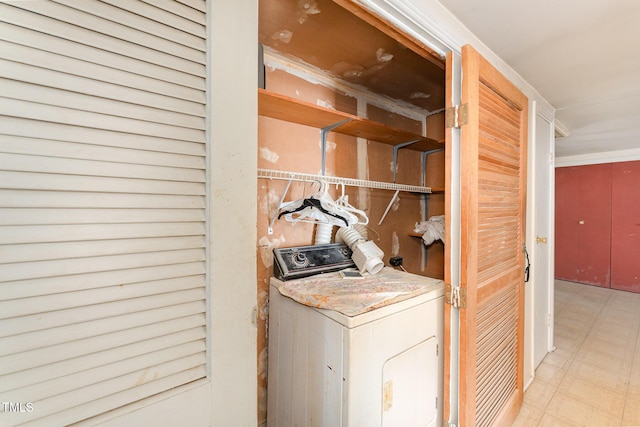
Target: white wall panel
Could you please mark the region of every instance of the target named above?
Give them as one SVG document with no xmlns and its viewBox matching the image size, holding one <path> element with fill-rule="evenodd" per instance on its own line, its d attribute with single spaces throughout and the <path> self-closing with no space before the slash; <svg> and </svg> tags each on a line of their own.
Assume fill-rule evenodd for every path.
<svg viewBox="0 0 640 427">
<path fill-rule="evenodd" d="M 96 48 L 77 42 L 61 38 L 53 38 L 49 35 L 40 32 L 36 29 L 22 27 L 8 23 L 3 23 L 7 28 L 7 32 L 0 32 L 0 39 L 24 46 L 28 46 L 46 52 L 64 55 L 55 61 L 48 60 L 43 66 L 54 69 L 56 63 L 63 62 L 69 58 L 84 62 L 106 66 L 100 73 L 99 77 L 107 80 L 113 71 L 107 68 L 132 73 L 131 79 L 136 79 L 135 75 L 153 78 L 202 91 L 204 87 L 204 80 L 199 76 L 184 73 L 174 69 L 159 67 L 134 57 L 129 57 Z M 134 82 L 128 83 L 126 79 L 122 84 L 135 86 Z M 33 59 L 25 58 L 26 61 L 33 62 Z M 0 14 L 0 23 L 3 18 Z"/>
<path fill-rule="evenodd" d="M 16 373 L 5 375 L 0 386 L 0 392 L 31 386 L 42 382 L 64 377 L 68 375 L 101 366 L 121 360 L 161 350 L 167 348 L 177 347 L 187 343 L 191 346 L 195 345 L 202 346 L 202 340 L 205 334 L 204 327 L 196 327 L 179 332 L 165 335 L 160 337 L 125 345 L 109 350 L 102 351 L 97 354 L 90 354 L 49 364 L 46 369 L 38 368 L 23 370 Z"/>
<path fill-rule="evenodd" d="M 70 292 L 59 294 L 42 295 L 30 298 L 30 305 L 21 305 L 15 304 L 10 301 L 0 301 L 0 308 L 4 317 L 8 318 L 29 315 L 45 311 L 53 305 L 59 310 L 70 308 L 136 298 L 198 288 L 202 287 L 202 274 L 188 277 L 183 277 L 131 284 L 127 286 L 111 287 Z"/>
<path fill-rule="evenodd" d="M 67 40 L 76 42 L 128 57 L 140 59 L 150 63 L 197 76 L 203 76 L 205 71 L 205 52 L 202 53 L 202 60 L 197 62 L 188 59 L 180 58 L 156 49 L 166 46 L 162 39 L 158 39 L 157 45 L 151 46 L 143 45 L 148 40 L 140 33 L 139 38 L 128 40 L 119 39 L 117 29 L 101 26 L 97 30 L 105 32 L 95 32 L 90 28 L 82 28 L 85 16 L 76 16 L 77 21 L 72 25 L 68 22 L 48 17 L 46 12 L 51 12 L 64 20 L 67 14 L 72 13 L 73 9 L 68 8 L 66 13 L 60 11 L 58 7 L 52 7 L 53 2 L 47 1 L 34 1 L 32 2 L 15 2 L 10 5 L 0 2 L 0 15 L 5 22 L 35 30 L 45 29 L 48 34 Z M 142 46 L 136 43 L 142 41 Z"/>
<path fill-rule="evenodd" d="M 47 329 L 79 324 L 90 321 L 102 319 L 164 307 L 169 307 L 203 299 L 204 289 L 200 288 L 129 299 L 125 301 L 117 301 L 83 306 L 50 312 L 46 318 L 46 325 L 43 321 L 41 314 L 24 315 L 19 319 L 13 318 L 5 320 L 0 328 L 0 332 L 7 336 L 41 331 L 43 325 Z M 44 312 L 49 312 L 51 307 L 45 307 Z"/>
<path fill-rule="evenodd" d="M 21 244 L 0 246 L 0 259 L 7 263 L 12 263 L 39 260 L 55 260 L 121 254 L 129 254 L 188 249 L 196 247 L 205 247 L 205 242 L 201 235 L 182 237 L 163 237 L 151 239 L 142 238 L 138 239 L 98 240 L 45 243 L 34 243 L 27 245 Z"/>
<path fill-rule="evenodd" d="M 17 244 L 51 242 L 74 242 L 96 240 L 143 238 L 150 238 L 172 236 L 202 235 L 203 227 L 201 223 L 188 223 L 179 222 L 175 223 L 110 224 L 108 228 L 101 224 L 66 225 L 59 226 L 41 225 L 33 225 L 10 227 L 3 227 L 0 231 L 0 240 L 5 244 Z"/>
<path fill-rule="evenodd" d="M 167 321 L 154 323 L 111 333 L 107 333 L 101 336 L 93 336 L 78 341 L 71 346 L 65 343 L 44 348 L 37 348 L 30 351 L 25 351 L 21 356 L 11 355 L 0 358 L 1 373 L 5 374 L 37 368 L 45 370 L 42 363 L 51 364 L 77 358 L 81 356 L 94 357 L 100 356 L 102 352 L 111 350 L 118 347 L 141 342 L 194 328 L 205 324 L 204 314 L 181 317 L 176 319 L 169 318 Z M 3 393 L 8 397 L 11 391 Z"/>
<path fill-rule="evenodd" d="M 156 7 L 157 2 L 151 2 L 148 4 L 141 2 L 132 2 L 128 0 L 103 0 L 103 2 L 134 13 L 143 16 L 148 17 L 155 21 L 164 23 L 169 26 L 176 28 L 180 28 L 183 32 L 188 33 L 202 39 L 205 39 L 205 26 L 200 19 L 198 14 L 194 15 L 195 22 L 179 15 Z M 190 7 L 204 13 L 206 9 L 205 5 L 205 1 L 193 1 L 185 4 Z"/>
<path fill-rule="evenodd" d="M 143 0 L 144 2 L 155 6 L 166 11 L 185 18 L 197 23 L 204 25 L 204 12 L 206 11 L 205 0 L 180 0 L 176 1 L 168 0 Z"/>
<path fill-rule="evenodd" d="M 156 137 L 151 137 L 144 135 L 119 132 L 112 132 L 105 129 L 97 129 L 67 125 L 60 123 L 50 123 L 45 121 L 25 119 L 17 116 L 0 116 L 0 128 L 7 132 L 9 138 L 19 136 L 98 145 L 105 146 L 137 149 L 150 151 L 149 156 L 159 153 L 183 154 L 203 156 L 206 150 L 202 143 Z M 176 159 L 184 159 L 176 155 Z M 201 157 L 199 163 L 204 164 Z"/>
<path fill-rule="evenodd" d="M 127 159 L 127 153 L 122 153 L 120 160 L 130 160 L 130 163 L 87 160 L 77 160 L 70 162 L 68 158 L 58 158 L 33 155 L 25 155 L 5 153 L 0 160 L 0 169 L 8 171 L 23 171 L 53 174 L 84 175 L 89 175 L 97 177 L 112 177 L 185 182 L 184 186 L 179 189 L 186 191 L 189 183 L 205 183 L 205 173 L 200 169 L 191 169 L 174 167 L 154 166 L 137 164 L 134 159 Z M 198 187 L 191 189 L 198 194 L 202 194 Z M 24 144 L 21 149 L 29 149 Z M 118 192 L 117 188 L 109 192 Z M 144 157 L 143 153 L 140 157 Z"/>
<path fill-rule="evenodd" d="M 1 76 L 10 79 L 19 79 L 33 83 L 71 90 L 77 88 L 79 82 L 78 78 L 82 78 L 84 93 L 116 99 L 126 99 L 134 95 L 137 104 L 150 105 L 169 110 L 197 115 L 202 115 L 203 94 L 201 89 L 195 89 L 176 83 L 113 68 L 107 68 L 99 64 L 69 57 L 63 57 L 57 52 L 50 52 L 16 43 L 0 40 L 0 49 L 4 52 L 0 70 Z M 78 45 L 63 46 L 58 51 L 77 47 Z"/>
<path fill-rule="evenodd" d="M 103 334 L 112 334 L 114 340 L 111 343 L 111 347 L 117 346 L 116 333 L 122 331 L 130 331 L 136 327 L 154 325 L 170 319 L 177 319 L 204 312 L 204 304 L 200 302 L 193 302 L 155 309 L 145 312 L 129 313 L 120 315 L 113 319 L 109 318 L 95 320 L 74 324 L 62 326 L 26 333 L 21 336 L 8 336 L 0 339 L 0 349 L 1 361 L 13 360 L 16 365 L 22 368 L 39 366 L 40 360 L 18 357 L 15 353 L 22 352 L 27 352 L 31 350 L 41 350 L 47 347 L 55 355 L 60 346 L 76 347 L 75 341 L 90 339 Z M 74 355 L 78 354 L 71 350 L 69 354 Z M 11 361 L 5 366 L 12 366 Z M 30 364 L 25 363 L 30 360 Z"/>
<path fill-rule="evenodd" d="M 192 56 L 195 61 L 204 63 L 202 53 L 205 49 L 204 25 L 198 25 L 197 35 L 190 34 L 185 28 L 191 21 L 180 18 L 173 14 L 165 13 L 155 19 L 146 19 L 145 12 L 153 13 L 159 10 L 154 7 L 142 8 L 143 3 L 137 2 L 121 2 L 115 7 L 104 2 L 99 3 L 79 2 L 72 0 L 53 0 L 59 3 L 87 12 L 90 17 L 94 15 L 98 17 L 94 19 L 106 26 L 115 27 L 116 32 L 127 39 L 137 39 L 136 33 L 132 33 L 127 37 L 127 33 L 121 33 L 120 30 L 138 29 L 156 37 L 148 38 L 150 44 L 154 45 L 163 40 L 169 40 L 192 49 L 178 49 L 175 55 L 183 57 Z M 100 17 L 112 22 L 101 22 Z M 197 13 L 195 18 L 201 18 Z M 95 26 L 90 25 L 95 31 Z"/>
<path fill-rule="evenodd" d="M 204 50 L 205 44 L 203 39 L 196 43 L 201 50 L 195 49 L 187 45 L 175 43 L 164 37 L 138 30 L 138 26 L 150 30 L 154 28 L 156 33 L 163 33 L 154 27 L 162 26 L 159 22 L 154 26 L 152 21 L 147 20 L 143 17 L 127 13 L 131 18 L 133 26 L 124 25 L 102 17 L 117 9 L 113 9 L 99 2 L 67 2 L 67 5 L 61 4 L 65 2 L 51 1 L 37 2 L 37 4 L 28 6 L 29 10 L 62 22 L 78 27 L 90 30 L 94 32 L 139 45 L 131 49 L 139 49 L 139 46 L 146 47 L 170 55 L 172 59 L 166 58 L 169 63 L 177 62 L 177 58 L 185 59 L 191 62 L 205 64 L 205 55 Z M 170 28 L 165 28 L 167 35 L 181 32 Z M 77 31 L 67 31 L 67 34 L 77 34 Z M 108 40 L 116 46 L 115 40 Z M 111 13 L 111 15 L 118 15 L 118 13 Z M 148 54 L 156 57 L 152 52 Z M 79 9 L 90 11 L 88 13 Z"/>
<path fill-rule="evenodd" d="M 63 299 L 67 292 L 87 290 L 89 284 L 92 290 L 100 288 L 107 288 L 117 281 L 122 286 L 148 282 L 155 283 L 160 281 L 197 275 L 204 275 L 204 269 L 201 262 L 190 263 L 174 264 L 130 269 L 125 272 L 121 271 L 112 271 L 100 272 L 68 277 L 54 277 L 39 279 L 26 280 L 15 282 L 3 282 L 2 287 L 3 291 L 0 295 L 0 300 L 7 301 L 7 300 L 37 296 L 53 295 L 60 294 Z"/>
<path fill-rule="evenodd" d="M 31 261 L 29 270 L 23 269 L 21 265 L 7 264 L 4 270 L 4 278 L 8 281 L 30 280 L 38 278 L 64 276 L 114 270 L 114 263 L 118 265 L 117 270 L 121 271 L 126 269 L 139 268 L 151 266 L 177 264 L 205 260 L 204 250 L 198 249 L 188 249 L 190 250 L 155 252 L 140 254 L 114 255 L 106 257 L 90 257 L 60 260 L 44 261 Z"/>
<path fill-rule="evenodd" d="M 24 191 L 14 190 L 0 190 L 0 197 L 2 207 L 32 207 L 83 208 L 183 208 L 191 208 L 204 209 L 204 202 L 200 196 L 164 195 L 130 194 L 83 193 L 65 192 L 31 191 L 26 198 Z"/>
<path fill-rule="evenodd" d="M 2 60 L 0 64 L 2 76 L 16 81 L 3 80 L 0 84 L 0 90 L 4 97 L 29 101 L 33 103 L 51 105 L 93 112 L 120 117 L 124 117 L 197 129 L 202 129 L 203 122 L 201 117 L 174 111 L 179 106 L 173 106 L 172 98 L 108 84 L 87 78 L 82 84 L 84 93 L 70 92 L 70 90 L 77 90 L 78 80 L 77 76 L 70 77 L 63 73 L 46 71 L 38 78 L 33 78 L 35 73 L 26 70 L 24 66 Z M 23 83 L 16 80 L 25 74 L 31 77 L 29 83 Z M 201 105 L 195 113 L 202 114 Z M 182 102 L 184 107 L 188 107 L 187 103 Z"/>
<path fill-rule="evenodd" d="M 0 225 L 28 225 L 37 220 L 43 223 L 50 224 L 114 223 L 138 223 L 143 222 L 162 223 L 171 220 L 175 222 L 197 222 L 204 221 L 204 213 L 196 209 L 108 209 L 89 209 L 77 208 L 70 212 L 60 209 L 36 208 L 10 208 L 4 209 L 0 208 Z"/>
<path fill-rule="evenodd" d="M 0 114 L 11 117 L 19 117 L 69 125 L 134 134 L 138 134 L 169 139 L 182 139 L 188 141 L 195 142 L 204 141 L 204 131 L 169 125 L 158 122 L 143 121 L 136 119 L 101 114 L 73 108 L 63 108 L 58 106 L 0 97 Z"/>
</svg>

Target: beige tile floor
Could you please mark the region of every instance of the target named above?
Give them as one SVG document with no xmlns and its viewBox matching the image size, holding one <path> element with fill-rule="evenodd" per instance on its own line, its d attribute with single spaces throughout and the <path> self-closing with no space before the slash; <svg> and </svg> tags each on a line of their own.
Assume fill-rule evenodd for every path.
<svg viewBox="0 0 640 427">
<path fill-rule="evenodd" d="M 547 355 L 536 371 L 535 379 L 525 392 L 523 405 L 514 426 L 538 426 L 542 427 L 581 426 L 595 427 L 616 426 L 640 426 L 640 294 L 626 292 L 561 281 L 555 281 L 555 351 Z"/>
</svg>

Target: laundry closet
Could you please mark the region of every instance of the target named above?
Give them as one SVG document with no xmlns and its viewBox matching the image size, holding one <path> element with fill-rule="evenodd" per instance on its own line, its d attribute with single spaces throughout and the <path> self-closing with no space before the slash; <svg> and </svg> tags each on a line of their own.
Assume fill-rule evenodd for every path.
<svg viewBox="0 0 640 427">
<path fill-rule="evenodd" d="M 402 269 L 415 274 L 440 279 L 444 277 L 444 244 L 440 239 L 425 246 L 421 233 L 415 231 L 416 224 L 444 214 L 444 151 L 445 63 L 439 56 L 352 3 L 347 1 L 259 0 L 259 40 L 261 51 L 259 101 L 258 204 L 258 336 L 259 422 L 264 422 L 266 409 L 267 331 L 269 281 L 273 275 L 273 249 L 314 244 L 318 227 L 310 222 L 291 222 L 277 216 L 281 203 L 316 195 L 320 188 L 321 176 L 336 177 L 344 184 L 329 184 L 326 190 L 331 198 L 346 197 L 350 205 L 366 213 L 369 221 L 363 232 L 384 252 L 383 261 L 388 266 L 391 257 L 402 257 Z"/>
</svg>

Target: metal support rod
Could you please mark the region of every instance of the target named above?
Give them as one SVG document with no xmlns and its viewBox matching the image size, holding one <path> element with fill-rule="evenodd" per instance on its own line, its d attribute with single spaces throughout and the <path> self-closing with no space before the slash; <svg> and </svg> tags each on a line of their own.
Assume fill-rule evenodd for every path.
<svg viewBox="0 0 640 427">
<path fill-rule="evenodd" d="M 389 211 L 392 206 L 398 195 L 400 190 L 396 190 L 387 207 L 378 224 L 380 226 L 386 217 Z"/>
<path fill-rule="evenodd" d="M 426 184 L 426 168 L 427 158 L 430 154 L 444 150 L 444 148 L 422 152 L 422 164 L 421 168 L 422 184 L 424 187 Z M 424 213 L 425 217 L 424 220 L 428 220 L 429 210 L 429 198 L 428 194 L 424 194 Z M 424 253 L 423 262 L 424 268 L 427 268 L 428 264 L 428 247 L 423 244 L 423 255 Z"/>
<path fill-rule="evenodd" d="M 399 149 L 415 143 L 420 141 L 423 139 L 419 139 L 415 140 L 399 144 L 393 146 L 393 165 L 394 183 L 396 182 L 397 176 L 397 161 L 398 153 Z"/>
<path fill-rule="evenodd" d="M 269 235 L 273 234 L 273 225 L 275 221 L 278 214 L 278 212 L 287 194 L 291 184 L 293 180 L 293 175 L 288 181 L 288 182 L 283 193 L 272 217 L 271 218 L 268 228 L 268 233 Z"/>
<path fill-rule="evenodd" d="M 321 156 L 322 160 L 321 171 L 321 175 L 323 176 L 325 175 L 326 153 L 327 137 L 329 132 L 340 126 L 345 123 L 346 123 L 352 120 L 349 118 L 329 126 L 321 128 Z"/>
<path fill-rule="evenodd" d="M 423 240 L 422 242 L 423 252 L 424 256 L 423 258 L 424 266 L 425 270 L 428 266 L 428 246 L 425 245 Z M 429 204 L 429 198 L 427 194 L 424 195 L 425 209 L 425 219 L 428 220 Z"/>
</svg>

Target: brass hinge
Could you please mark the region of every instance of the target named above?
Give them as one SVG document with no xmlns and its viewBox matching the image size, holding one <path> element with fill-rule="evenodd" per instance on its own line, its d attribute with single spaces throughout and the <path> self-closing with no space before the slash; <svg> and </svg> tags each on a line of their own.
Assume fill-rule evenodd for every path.
<svg viewBox="0 0 640 427">
<path fill-rule="evenodd" d="M 463 104 L 458 106 L 454 106 L 446 109 L 445 116 L 446 128 L 458 128 L 468 123 L 468 104 Z"/>
<path fill-rule="evenodd" d="M 449 284 L 445 284 L 444 295 L 446 302 L 454 307 L 466 309 L 467 305 L 467 301 L 466 288 L 462 288 L 458 286 L 453 287 Z"/>
</svg>

